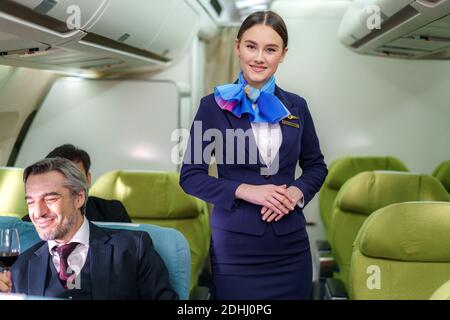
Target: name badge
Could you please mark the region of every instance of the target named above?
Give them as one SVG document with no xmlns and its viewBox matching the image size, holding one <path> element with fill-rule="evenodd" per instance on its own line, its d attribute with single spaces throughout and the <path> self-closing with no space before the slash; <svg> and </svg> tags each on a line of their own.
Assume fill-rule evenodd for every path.
<svg viewBox="0 0 450 320">
<path fill-rule="evenodd" d="M 298 129 L 300 127 L 299 124 L 287 121 L 288 120 L 282 120 L 282 124 L 288 125 L 292 127 L 294 127 Z"/>
</svg>

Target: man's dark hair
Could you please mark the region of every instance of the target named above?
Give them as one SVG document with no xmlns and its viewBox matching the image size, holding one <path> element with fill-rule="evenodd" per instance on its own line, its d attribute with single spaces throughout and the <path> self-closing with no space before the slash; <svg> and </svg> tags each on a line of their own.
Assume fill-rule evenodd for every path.
<svg viewBox="0 0 450 320">
<path fill-rule="evenodd" d="M 81 162 L 86 171 L 86 176 L 90 170 L 91 162 L 90 157 L 88 153 L 83 150 L 78 148 L 71 144 L 65 144 L 56 148 L 49 153 L 45 158 L 50 158 L 59 157 L 67 159 L 74 162 Z"/>
</svg>

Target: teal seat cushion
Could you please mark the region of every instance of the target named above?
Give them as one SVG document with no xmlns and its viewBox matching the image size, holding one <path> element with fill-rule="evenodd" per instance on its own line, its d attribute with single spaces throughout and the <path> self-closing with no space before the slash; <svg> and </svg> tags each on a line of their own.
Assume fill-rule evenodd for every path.
<svg viewBox="0 0 450 320">
<path fill-rule="evenodd" d="M 168 270 L 171 284 L 178 294 L 180 299 L 187 300 L 189 296 L 190 268 L 190 251 L 188 243 L 182 234 L 178 231 L 172 228 L 168 228 L 147 224 L 110 223 L 104 222 L 95 222 L 96 225 L 106 228 L 134 230 L 146 231 L 151 237 L 155 249 L 159 254 L 163 260 Z M 18 228 L 21 245 L 21 252 L 25 251 L 38 242 L 41 241 L 32 223 L 28 222 L 24 222 L 16 218 L 10 217 L 0 217 L 0 228 Z"/>
</svg>

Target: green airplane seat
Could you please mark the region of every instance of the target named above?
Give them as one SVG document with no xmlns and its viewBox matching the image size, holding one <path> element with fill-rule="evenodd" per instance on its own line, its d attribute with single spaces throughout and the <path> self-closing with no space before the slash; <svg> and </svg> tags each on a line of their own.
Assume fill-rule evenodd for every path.
<svg viewBox="0 0 450 320">
<path fill-rule="evenodd" d="M 0 167 L 0 216 L 11 216 L 20 218 L 28 213 L 27 205 L 25 199 L 25 192 L 23 180 L 23 169 L 19 168 L 9 167 Z"/>
<path fill-rule="evenodd" d="M 133 222 L 153 224 L 158 226 L 175 228 L 183 234 L 188 241 L 191 253 L 191 274 L 190 289 L 196 286 L 206 258 L 208 254 L 210 238 L 209 214 L 206 203 L 185 193 L 179 186 L 179 173 L 172 172 L 132 171 L 118 170 L 108 172 L 99 177 L 90 190 L 90 195 L 108 199 L 120 200 L 126 208 Z"/>
<path fill-rule="evenodd" d="M 450 202 L 406 202 L 389 205 L 374 212 L 365 222 L 359 232 L 353 248 L 350 277 L 350 298 L 369 300 L 375 299 L 390 300 L 426 300 L 446 281 L 450 278 Z M 448 297 L 450 287 L 448 283 L 443 289 Z"/>
<path fill-rule="evenodd" d="M 391 204 L 412 201 L 446 201 L 448 196 L 446 191 L 438 181 L 434 177 L 422 174 L 418 174 L 403 172 L 381 171 L 369 171 L 360 173 L 347 181 L 338 193 L 333 210 L 332 221 L 332 235 L 333 251 L 339 270 L 339 274 L 334 275 L 342 281 L 348 293 L 349 274 L 352 251 L 352 245 L 355 240 L 359 230 L 367 217 L 377 210 Z M 389 232 L 383 232 L 384 236 L 389 236 Z"/>
<path fill-rule="evenodd" d="M 349 157 L 351 156 L 337 159 L 332 162 L 329 167 L 329 172 L 319 193 L 319 209 L 321 217 L 325 229 L 327 241 L 331 242 L 331 233 L 330 228 L 333 204 L 338 192 L 346 181 L 357 174 L 364 171 L 384 170 L 401 171 L 409 171 L 405 164 L 400 160 L 394 157 L 371 157 L 367 156 L 363 157 Z"/>
<path fill-rule="evenodd" d="M 432 175 L 438 179 L 443 185 L 449 194 L 449 198 L 450 196 L 450 159 L 439 164 L 437 168 L 434 171 Z"/>
</svg>

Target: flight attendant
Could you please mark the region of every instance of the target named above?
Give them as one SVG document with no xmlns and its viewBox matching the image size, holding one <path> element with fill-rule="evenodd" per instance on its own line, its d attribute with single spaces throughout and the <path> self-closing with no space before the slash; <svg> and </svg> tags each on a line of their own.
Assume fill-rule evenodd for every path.
<svg viewBox="0 0 450 320">
<path fill-rule="evenodd" d="M 210 252 L 213 276 L 214 293 L 215 299 L 305 299 L 309 297 L 312 280 L 312 262 L 305 220 L 302 210 L 320 188 L 327 174 L 327 170 L 311 116 L 305 100 L 297 95 L 283 90 L 276 85 L 274 74 L 287 53 L 288 35 L 284 20 L 273 11 L 252 13 L 241 25 L 235 44 L 235 52 L 240 61 L 241 71 L 235 83 L 216 87 L 214 93 L 202 99 L 190 133 L 190 139 L 181 171 L 180 186 L 188 193 L 214 205 L 211 220 L 212 231 Z M 212 156 L 216 158 L 219 178 L 210 177 L 207 170 Z M 303 174 L 295 180 L 295 170 L 298 162 Z"/>
</svg>

